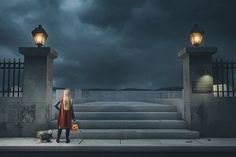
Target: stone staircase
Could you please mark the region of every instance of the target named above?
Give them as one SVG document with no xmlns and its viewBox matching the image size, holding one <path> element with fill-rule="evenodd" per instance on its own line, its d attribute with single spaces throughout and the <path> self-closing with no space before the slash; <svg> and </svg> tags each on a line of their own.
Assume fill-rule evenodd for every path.
<svg viewBox="0 0 236 157">
<path fill-rule="evenodd" d="M 176 106 L 172 105 L 166 105 L 154 103 L 138 102 L 87 102 L 89 103 L 74 104 L 74 109 L 76 120 L 80 127 L 79 133 L 71 133 L 70 138 L 97 139 L 148 139 L 152 138 L 165 139 L 190 139 L 199 138 L 199 132 L 195 131 L 188 130 L 185 121 L 181 119 L 181 114 L 177 112 Z M 50 126 L 51 129 L 55 129 L 54 132 L 54 137 L 56 137 L 56 120 L 52 120 Z M 63 132 L 62 136 L 65 137 Z"/>
</svg>

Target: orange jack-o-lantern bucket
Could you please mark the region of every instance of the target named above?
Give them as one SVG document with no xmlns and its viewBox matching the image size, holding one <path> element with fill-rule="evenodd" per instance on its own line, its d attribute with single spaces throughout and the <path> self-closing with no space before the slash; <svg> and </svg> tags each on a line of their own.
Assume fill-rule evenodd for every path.
<svg viewBox="0 0 236 157">
<path fill-rule="evenodd" d="M 79 127 L 79 125 L 75 123 L 73 124 L 72 124 L 71 128 L 71 132 L 74 133 L 78 131 Z"/>
</svg>

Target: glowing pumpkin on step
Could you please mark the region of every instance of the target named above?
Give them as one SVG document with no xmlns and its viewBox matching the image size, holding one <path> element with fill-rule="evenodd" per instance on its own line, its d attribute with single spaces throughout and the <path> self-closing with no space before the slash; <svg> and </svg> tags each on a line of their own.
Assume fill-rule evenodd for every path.
<svg viewBox="0 0 236 157">
<path fill-rule="evenodd" d="M 79 128 L 78 124 L 74 123 L 73 125 L 72 123 L 71 129 L 72 134 L 73 133 L 77 132 Z"/>
</svg>

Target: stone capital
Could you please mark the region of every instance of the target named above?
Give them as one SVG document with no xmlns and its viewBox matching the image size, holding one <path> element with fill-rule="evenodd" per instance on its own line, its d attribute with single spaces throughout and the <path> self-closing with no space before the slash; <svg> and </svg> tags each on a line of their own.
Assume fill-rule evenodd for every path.
<svg viewBox="0 0 236 157">
<path fill-rule="evenodd" d="M 206 55 L 210 56 L 216 53 L 217 51 L 217 47 L 185 47 L 185 48 L 178 52 L 178 57 L 183 58 L 187 57 L 188 56 L 196 56 L 194 55 L 202 56 L 206 56 Z"/>
<path fill-rule="evenodd" d="M 57 58 L 58 57 L 58 53 L 53 49 L 49 47 L 20 47 L 19 49 L 19 53 L 23 54 L 24 56 L 28 56 L 32 57 L 37 56 L 35 57 L 39 56 L 37 57 L 43 56 L 47 57 L 48 56 L 52 58 L 53 59 Z"/>
</svg>

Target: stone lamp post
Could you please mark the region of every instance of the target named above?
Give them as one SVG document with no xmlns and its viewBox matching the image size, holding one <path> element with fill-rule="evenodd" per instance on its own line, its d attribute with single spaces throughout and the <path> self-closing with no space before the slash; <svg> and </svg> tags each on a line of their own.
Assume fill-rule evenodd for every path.
<svg viewBox="0 0 236 157">
<path fill-rule="evenodd" d="M 201 131 L 202 127 L 203 118 L 203 114 L 204 102 L 208 101 L 210 97 L 212 97 L 213 78 L 212 77 L 212 57 L 217 51 L 217 47 L 199 47 L 201 43 L 203 36 L 203 30 L 199 30 L 197 26 L 195 25 L 194 29 L 191 30 L 190 36 L 190 40 L 193 46 L 191 47 L 187 47 L 182 50 L 178 53 L 178 57 L 182 58 L 183 64 L 183 75 L 184 97 L 184 117 L 188 124 L 189 129 Z"/>
<path fill-rule="evenodd" d="M 29 111 L 27 116 L 25 114 L 25 122 L 22 128 L 23 128 L 22 132 L 22 136 L 35 136 L 37 131 L 42 130 L 48 129 L 48 125 L 50 120 L 51 106 L 52 102 L 53 68 L 53 60 L 59 56 L 56 51 L 49 47 L 42 47 L 45 43 L 48 35 L 41 25 L 37 28 L 32 31 L 32 33 L 35 43 L 39 47 L 20 47 L 18 52 L 25 56 L 24 57 L 23 93 L 23 100 L 24 104 Z"/>
</svg>

